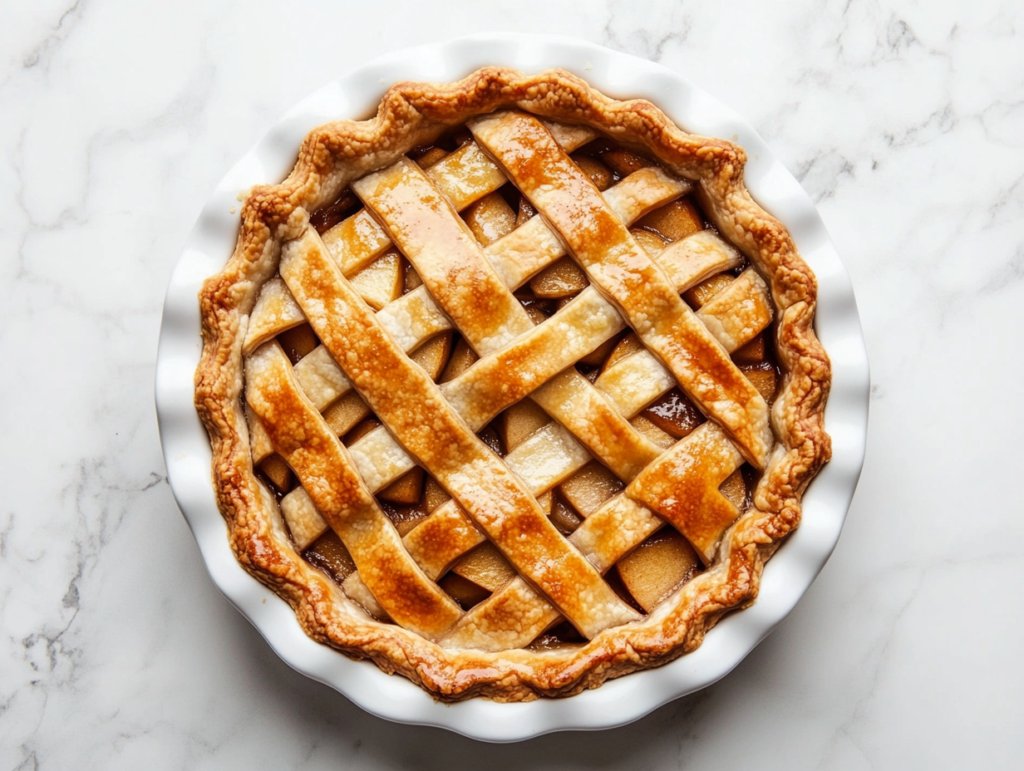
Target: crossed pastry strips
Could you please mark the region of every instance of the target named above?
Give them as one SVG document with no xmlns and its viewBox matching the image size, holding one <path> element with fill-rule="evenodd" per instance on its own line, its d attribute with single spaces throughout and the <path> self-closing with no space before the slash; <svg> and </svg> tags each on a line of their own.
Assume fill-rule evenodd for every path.
<svg viewBox="0 0 1024 771">
<path fill-rule="evenodd" d="M 584 130 L 545 126 L 525 112 L 504 112 L 469 123 L 475 140 L 425 172 L 408 158 L 357 181 L 352 188 L 366 206 L 322 240 L 311 227 L 283 247 L 279 283 L 260 299 L 246 341 L 247 399 L 271 442 L 302 482 L 281 505 L 301 549 L 330 525 L 346 545 L 358 569 L 344 583 L 347 593 L 372 610 L 447 646 L 499 650 L 527 645 L 562 614 L 587 637 L 639 617 L 599 576 L 663 523 L 651 510 L 668 518 L 710 562 L 722 532 L 740 513 L 717 488 L 746 458 L 761 468 L 772 443 L 765 400 L 727 356 L 763 330 L 771 320 L 771 304 L 762 280 L 750 269 L 699 319 L 678 295 L 707 276 L 742 262 L 737 252 L 708 231 L 678 242 L 653 259 L 633 238 L 626 226 L 649 210 L 688 191 L 691 186 L 653 167 L 639 170 L 602 195 L 565 152 L 594 135 Z M 566 542 L 534 499 L 587 463 L 593 455 L 631 487 L 597 511 Z M 487 538 L 492 541 L 520 575 L 465 615 L 433 582 L 455 559 Z M 401 543 L 396 530 L 371 496 L 419 463 L 454 497 Z M 677 383 L 722 427 L 710 422 L 662 456 L 662 450 L 630 425 L 627 419 Z M 568 305 L 537 326 L 511 291 L 563 254 L 567 243 L 593 283 Z M 455 212 L 499 188 L 508 176 L 542 214 L 484 250 Z M 375 317 L 344 276 L 395 243 L 425 284 L 385 307 Z M 558 423 L 502 462 L 474 434 L 504 409 L 528 395 Z M 450 326 L 456 327 L 482 357 L 466 373 L 439 387 L 403 352 Z M 345 450 L 319 411 L 354 387 L 384 424 Z M 593 386 L 573 366 L 628 325 L 656 356 L 635 356 Z M 263 341 L 306 319 L 324 344 L 292 368 L 280 345 Z"/>
<path fill-rule="evenodd" d="M 828 383 L 827 360 L 813 336 L 813 280 L 783 233 L 723 171 L 721 190 L 700 171 L 701 188 L 656 166 L 640 167 L 601 193 L 568 154 L 598 136 L 590 127 L 552 122 L 520 109 L 487 109 L 488 100 L 507 106 L 509 92 L 551 114 L 613 124 L 622 108 L 561 72 L 527 79 L 509 71 L 486 70 L 452 87 L 427 87 L 419 110 L 462 116 L 473 138 L 434 164 L 419 165 L 400 153 L 355 155 L 343 173 L 364 208 L 319 235 L 295 201 L 314 199 L 320 187 L 332 188 L 329 165 L 319 178 L 300 156 L 298 185 L 248 202 L 240 251 L 253 266 L 203 291 L 206 324 L 220 329 L 221 348 L 208 343 L 203 355 L 239 365 L 248 425 L 247 458 L 224 450 L 216 464 L 222 507 L 233 525 L 240 560 L 292 601 L 310 632 L 454 699 L 479 691 L 500 699 L 569 692 L 674 655 L 695 646 L 718 614 L 753 596 L 763 560 L 797 521 L 801 488 L 829 454 L 819 417 Z M 671 612 L 671 629 L 650 638 L 629 633 L 608 639 L 609 630 L 643 628 L 643 616 L 619 596 L 602 576 L 665 525 L 681 533 L 710 571 Z M 713 231 L 704 229 L 667 245 L 643 241 L 628 228 L 643 216 L 693 191 L 774 284 L 772 291 L 738 251 Z M 356 568 L 343 582 L 343 592 L 387 626 L 337 620 L 336 585 L 316 581 L 282 546 L 290 539 L 299 553 L 330 529 L 338 534 Z M 773 422 L 765 398 L 729 356 L 763 333 L 779 311 L 779 355 L 793 376 L 781 389 Z M 402 536 L 374 496 L 419 466 L 451 496 Z M 588 286 L 548 318 L 530 314 L 512 293 L 568 254 L 585 273 Z M 496 415 L 527 399 L 552 419 L 500 459 L 476 436 Z M 637 421 L 639 411 L 678 386 L 709 419 L 678 441 Z M 454 565 L 464 564 L 486 546 L 497 567 L 488 597 L 465 611 L 436 583 Z M 457 213 L 483 201 L 510 180 L 539 213 L 513 229 L 481 219 L 474 233 Z M 439 337 L 457 331 L 480 358 L 448 382 L 438 383 L 422 366 Z M 217 450 L 233 419 L 203 397 L 219 389 L 230 398 L 232 383 L 206 364 L 197 373 L 197 401 Z M 764 471 L 741 536 L 722 538 L 742 513 L 718 488 L 745 463 Z M 536 662 L 523 649 L 562 617 L 595 645 Z M 402 255 L 423 285 L 388 302 L 367 289 L 366 275 Z M 274 462 L 292 470 L 301 484 L 279 499 L 287 535 L 265 488 L 251 501 L 251 467 Z M 608 363 L 595 379 L 574 366 L 629 328 L 638 339 L 635 353 Z M 583 520 L 568 537 L 548 517 L 554 488 L 581 491 L 574 503 Z M 388 121 L 405 108 L 408 90 L 389 93 L 366 147 L 387 147 Z M 292 364 L 279 340 L 307 322 L 320 344 Z M 693 311 L 679 296 L 725 270 L 739 273 Z M 345 445 L 338 439 L 372 413 L 382 424 Z M 655 126 L 670 127 L 661 115 L 633 106 L 631 116 Z M 216 315 L 223 308 L 245 308 L 242 296 L 251 297 L 249 317 Z M 545 93 L 573 97 L 572 109 L 545 101 Z M 785 262 L 789 275 L 779 283 L 775 276 Z M 770 240 L 779 264 L 765 257 Z"/>
</svg>

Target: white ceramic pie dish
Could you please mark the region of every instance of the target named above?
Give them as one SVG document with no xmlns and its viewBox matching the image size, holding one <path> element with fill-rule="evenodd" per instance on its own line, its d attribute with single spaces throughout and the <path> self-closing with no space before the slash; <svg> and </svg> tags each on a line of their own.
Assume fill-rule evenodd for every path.
<svg viewBox="0 0 1024 771">
<path fill-rule="evenodd" d="M 378 59 L 315 92 L 283 117 L 223 178 L 202 210 L 171 278 L 166 298 L 156 367 L 156 405 L 169 481 L 215 583 L 234 605 L 255 625 L 282 659 L 298 671 L 337 689 L 365 710 L 393 721 L 442 727 L 482 741 L 513 742 L 557 730 L 606 728 L 632 722 L 667 702 L 710 685 L 733 669 L 792 609 L 816 577 L 836 545 L 861 470 L 865 449 L 869 388 L 867 357 L 852 288 L 847 274 L 809 197 L 748 124 L 686 79 L 657 64 L 565 37 L 489 34 L 400 51 Z M 221 269 L 233 250 L 238 229 L 237 194 L 257 183 L 278 182 L 291 170 L 300 141 L 309 130 L 332 119 L 370 117 L 387 87 L 400 80 L 454 81 L 485 65 L 501 65 L 530 73 L 557 67 L 571 71 L 614 98 L 647 97 L 687 131 L 734 140 L 749 152 L 746 183 L 755 200 L 788 227 L 802 255 L 820 280 L 816 331 L 832 360 L 834 381 L 824 419 L 833 441 L 833 458 L 805 492 L 803 522 L 766 567 L 756 605 L 724 618 L 708 635 L 702 647 L 664 667 L 632 674 L 568 699 L 502 704 L 476 699 L 445 706 L 402 677 L 388 677 L 369 662 L 355 662 L 305 636 L 289 606 L 240 568 L 229 546 L 224 521 L 216 506 L 211 477 L 211 453 L 207 436 L 193 406 L 193 377 L 200 355 L 198 292 L 203 280 Z"/>
</svg>

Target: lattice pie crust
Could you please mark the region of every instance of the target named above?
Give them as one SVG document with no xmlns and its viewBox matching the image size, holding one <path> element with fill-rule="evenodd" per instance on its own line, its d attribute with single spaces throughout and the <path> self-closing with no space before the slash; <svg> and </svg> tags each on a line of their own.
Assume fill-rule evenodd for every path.
<svg viewBox="0 0 1024 771">
<path fill-rule="evenodd" d="M 204 348 L 196 379 L 196 405 L 212 440 L 217 496 L 240 564 L 291 604 L 310 637 L 412 680 L 442 700 L 481 696 L 508 701 L 570 694 L 694 650 L 721 615 L 755 600 L 763 564 L 799 522 L 801 493 L 831 454 L 822 416 L 830 381 L 830 364 L 812 329 L 817 283 L 782 225 L 756 205 L 743 186 L 744 151 L 728 142 L 683 133 L 649 102 L 610 100 L 566 72 L 531 75 L 488 67 L 455 84 L 398 84 L 389 90 L 372 120 L 332 122 L 309 133 L 285 182 L 254 188 L 244 204 L 237 248 L 224 270 L 206 282 L 200 295 Z M 690 412 L 690 424 L 664 419 L 654 406 L 670 398 Z M 741 367 L 746 359 L 765 361 L 766 343 L 778 366 Z"/>
</svg>

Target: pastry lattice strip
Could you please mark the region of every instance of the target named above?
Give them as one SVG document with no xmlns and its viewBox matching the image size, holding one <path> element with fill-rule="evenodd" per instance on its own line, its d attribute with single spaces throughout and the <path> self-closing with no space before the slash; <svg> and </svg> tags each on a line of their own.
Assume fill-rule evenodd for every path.
<svg viewBox="0 0 1024 771">
<path fill-rule="evenodd" d="M 540 220 L 535 220 L 538 221 Z M 595 292 L 594 294 L 596 294 Z"/>
</svg>

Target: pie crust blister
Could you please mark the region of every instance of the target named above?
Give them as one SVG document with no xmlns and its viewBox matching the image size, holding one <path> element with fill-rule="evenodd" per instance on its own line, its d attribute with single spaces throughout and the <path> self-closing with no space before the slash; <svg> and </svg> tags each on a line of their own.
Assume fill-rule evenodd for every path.
<svg viewBox="0 0 1024 771">
<path fill-rule="evenodd" d="M 200 293 L 205 348 L 196 377 L 196 404 L 212 438 L 217 495 L 239 562 L 292 605 L 311 637 L 407 677 L 446 701 L 479 695 L 505 701 L 570 694 L 694 650 L 720 615 L 754 601 L 763 564 L 799 521 L 801 492 L 831 453 L 821 418 L 830 381 L 829 361 L 812 330 L 817 284 L 782 225 L 755 204 L 742 184 L 743 151 L 727 142 L 684 134 L 650 103 L 612 101 L 564 71 L 531 76 L 489 67 L 455 84 L 400 84 L 389 90 L 373 120 L 330 123 L 310 133 L 287 180 L 249 193 L 235 255 Z M 705 228 L 694 201 L 714 225 Z"/>
</svg>

